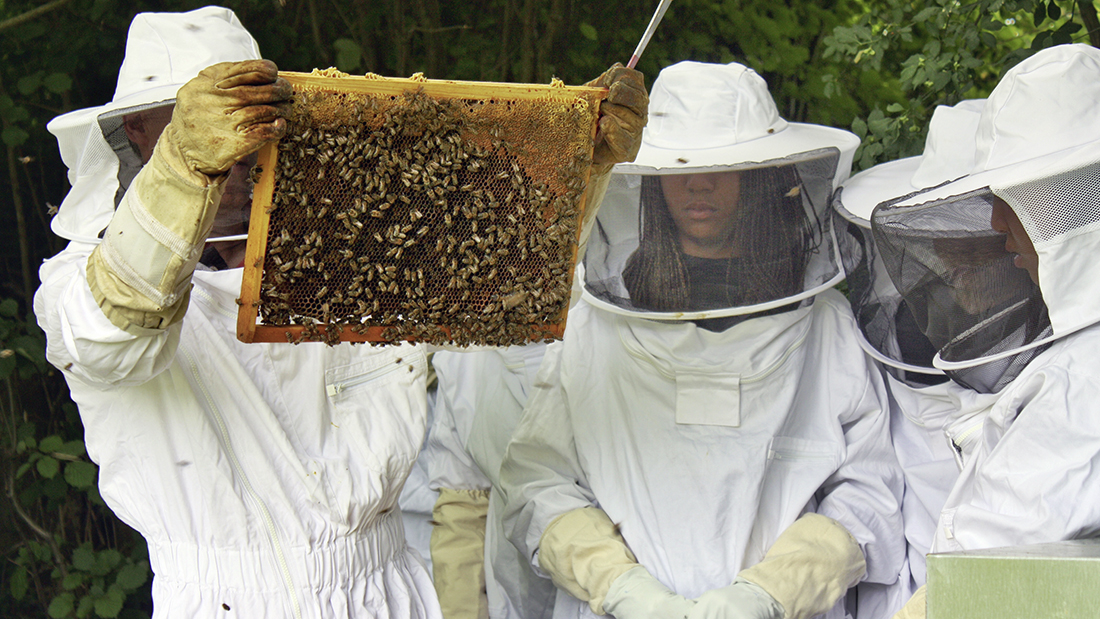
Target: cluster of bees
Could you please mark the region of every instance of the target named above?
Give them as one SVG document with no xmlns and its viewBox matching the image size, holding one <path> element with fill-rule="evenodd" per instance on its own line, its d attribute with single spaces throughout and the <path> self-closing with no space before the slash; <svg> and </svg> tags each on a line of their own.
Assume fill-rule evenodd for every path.
<svg viewBox="0 0 1100 619">
<path fill-rule="evenodd" d="M 383 342 L 414 341 L 441 344 L 511 345 L 549 339 L 547 326 L 563 322 L 570 292 L 580 208 L 590 163 L 590 149 L 517 140 L 541 121 L 537 111 L 524 114 L 522 102 L 445 99 L 410 90 L 402 95 L 374 95 L 301 90 L 296 93 L 287 135 L 279 142 L 258 310 L 262 325 L 302 325 L 298 333 L 286 332 L 287 340 L 339 342 L 345 330 L 361 334 L 380 326 Z M 579 112 L 573 123 L 591 122 Z"/>
</svg>

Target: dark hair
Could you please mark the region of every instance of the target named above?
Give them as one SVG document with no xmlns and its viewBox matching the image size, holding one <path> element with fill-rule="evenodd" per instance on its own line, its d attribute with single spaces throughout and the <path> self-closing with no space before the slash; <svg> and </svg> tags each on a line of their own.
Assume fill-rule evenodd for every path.
<svg viewBox="0 0 1100 619">
<path fill-rule="evenodd" d="M 810 256 L 817 246 L 816 232 L 820 230 L 820 222 L 811 219 L 808 209 L 804 207 L 802 183 L 793 164 L 776 167 L 748 169 L 740 172 L 740 195 L 735 215 L 737 219 L 733 234 L 738 256 L 725 260 L 724 291 L 720 295 L 723 307 L 752 305 L 791 296 L 801 291 L 805 269 Z M 657 311 L 687 311 L 704 308 L 692 307 L 690 258 L 683 254 L 658 176 L 647 176 L 642 178 L 639 246 L 628 259 L 623 272 L 623 280 L 634 306 Z"/>
</svg>

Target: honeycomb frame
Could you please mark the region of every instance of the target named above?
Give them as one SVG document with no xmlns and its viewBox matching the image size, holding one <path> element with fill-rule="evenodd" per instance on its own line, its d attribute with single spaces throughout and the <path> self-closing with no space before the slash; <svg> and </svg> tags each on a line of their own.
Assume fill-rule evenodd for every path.
<svg viewBox="0 0 1100 619">
<path fill-rule="evenodd" d="M 244 342 L 368 342 L 379 344 L 407 341 L 441 344 L 499 346 L 560 339 L 564 331 L 600 102 L 607 96 L 607 89 L 546 85 L 351 76 L 330 70 L 310 73 L 281 72 L 296 90 L 285 138 L 260 150 L 252 178 L 255 182 L 238 317 L 238 339 Z"/>
</svg>

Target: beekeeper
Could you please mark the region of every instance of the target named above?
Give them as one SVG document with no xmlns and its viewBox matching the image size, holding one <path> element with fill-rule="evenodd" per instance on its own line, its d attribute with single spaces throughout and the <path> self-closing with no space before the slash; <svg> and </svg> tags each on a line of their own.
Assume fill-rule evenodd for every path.
<svg viewBox="0 0 1100 619">
<path fill-rule="evenodd" d="M 620 619 L 647 617 L 845 617 L 845 592 L 860 581 L 891 583 L 897 578 L 905 551 L 899 509 L 903 481 L 890 444 L 884 383 L 857 341 L 857 327 L 844 298 L 831 289 L 843 276 L 831 230 L 827 199 L 848 173 L 858 139 L 846 131 L 782 120 L 762 78 L 745 66 L 682 62 L 664 69 L 654 83 L 642 147 L 634 164 L 617 166 L 586 251 L 584 299 L 572 310 L 563 342 L 549 345 L 523 418 L 501 464 L 505 529 L 533 566 L 556 584 L 555 618 L 610 614 Z"/>
<path fill-rule="evenodd" d="M 432 552 L 434 581 L 446 619 L 542 619 L 551 617 L 555 592 L 553 584 L 534 573 L 525 557 L 504 537 L 501 522 L 503 502 L 499 486 L 499 468 L 508 442 L 519 421 L 547 345 L 543 342 L 469 352 L 439 351 L 432 358 L 438 381 L 435 415 L 426 453 L 431 487 L 440 493 L 433 512 Z M 602 119 L 585 199 L 585 214 L 576 254 L 583 257 L 614 163 L 633 160 L 641 144 L 641 133 L 647 119 L 648 98 L 642 73 L 616 65 L 587 85 L 611 88 L 607 100 L 601 104 Z M 580 299 L 579 266 L 570 303 Z"/>
<path fill-rule="evenodd" d="M 1100 416 L 1094 411 L 1100 395 L 1095 379 L 1096 349 L 1100 342 L 1100 304 L 1096 303 L 1100 274 L 1096 259 L 1100 225 L 1100 116 L 1094 103 L 1100 94 L 1100 50 L 1084 45 L 1064 45 L 1043 50 L 1008 71 L 986 101 L 979 120 L 974 163 L 962 178 L 873 211 L 872 228 L 879 246 L 897 257 L 891 276 L 897 289 L 915 304 L 928 304 L 937 287 L 995 289 L 994 302 L 978 313 L 927 311 L 930 332 L 950 334 L 948 342 L 937 342 L 934 363 L 958 383 L 996 397 L 977 433 L 976 443 L 944 505 L 931 543 L 931 553 L 1059 541 L 1094 536 L 1100 528 L 1100 504 L 1088 498 L 1100 495 Z M 1015 269 L 990 267 L 980 276 L 944 277 L 940 259 L 934 251 L 936 239 L 974 237 L 976 254 L 988 253 L 981 239 L 991 232 L 1000 235 L 1003 259 Z M 924 617 L 924 589 L 919 590 L 900 615 L 904 617 Z"/>
<path fill-rule="evenodd" d="M 242 344 L 234 338 L 241 269 L 210 270 L 200 259 L 211 228 L 239 226 L 242 214 L 227 195 L 241 188 L 234 165 L 286 130 L 277 108 L 292 92 L 272 62 L 262 60 L 255 41 L 229 9 L 208 7 L 185 13 L 142 13 L 132 20 L 114 99 L 108 104 L 59 116 L 47 126 L 57 138 L 73 185 L 51 226 L 71 243 L 43 266 L 33 308 L 48 338 L 47 359 L 63 371 L 82 418 L 88 455 L 100 465 L 99 490 L 109 507 L 148 541 L 155 617 L 343 617 L 373 614 L 420 618 L 440 617 L 430 578 L 421 561 L 406 547 L 397 498 L 425 431 L 424 353 L 410 346 L 379 348 Z M 325 388 L 354 383 L 355 387 L 339 390 Z M 150 132 L 149 153 L 141 132 Z"/>
<path fill-rule="evenodd" d="M 977 431 L 996 396 L 976 392 L 953 382 L 931 363 L 936 349 L 920 326 L 928 323 L 927 311 L 920 321 L 889 278 L 887 262 L 875 246 L 869 218 L 874 207 L 956 178 L 960 171 L 973 167 L 975 134 L 984 100 L 965 100 L 953 106 L 938 106 L 932 115 L 923 154 L 877 165 L 848 179 L 833 195 L 836 234 L 844 260 L 849 301 L 860 328 L 862 347 L 883 366 L 890 396 L 890 421 L 892 442 L 906 482 L 902 508 L 908 556 L 897 583 L 889 586 L 860 584 L 858 617 L 885 617 L 895 613 L 926 580 L 925 556 L 929 552 L 937 518 L 958 475 L 963 452 L 969 454 L 977 440 Z M 1000 235 L 990 234 L 985 242 L 999 249 L 999 269 L 1011 268 Z M 987 294 L 973 300 L 957 288 L 957 313 L 991 298 Z M 965 269 L 955 261 L 955 277 L 984 272 L 979 269 Z M 964 242 L 969 246 L 978 240 L 969 236 Z M 950 254 L 940 251 L 947 265 Z"/>
</svg>

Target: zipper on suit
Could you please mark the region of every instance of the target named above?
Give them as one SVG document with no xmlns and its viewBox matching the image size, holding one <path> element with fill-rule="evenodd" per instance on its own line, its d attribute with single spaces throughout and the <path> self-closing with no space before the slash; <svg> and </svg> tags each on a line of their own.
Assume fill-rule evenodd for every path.
<svg viewBox="0 0 1100 619">
<path fill-rule="evenodd" d="M 282 573 L 285 587 L 296 619 L 302 619 L 301 607 L 287 563 L 278 531 L 266 505 L 254 489 L 237 457 L 232 445 L 222 414 L 209 393 L 198 369 L 198 365 L 188 350 L 181 346 L 179 352 L 185 355 L 192 375 L 202 391 L 203 395 L 215 417 L 224 448 L 235 471 L 248 495 L 256 504 L 266 528 L 280 569 Z"/>
<path fill-rule="evenodd" d="M 405 367 L 404 364 L 387 364 L 387 365 L 370 371 L 343 381 L 326 384 L 326 392 L 329 397 L 334 397 L 344 391 L 388 374 Z"/>
</svg>

